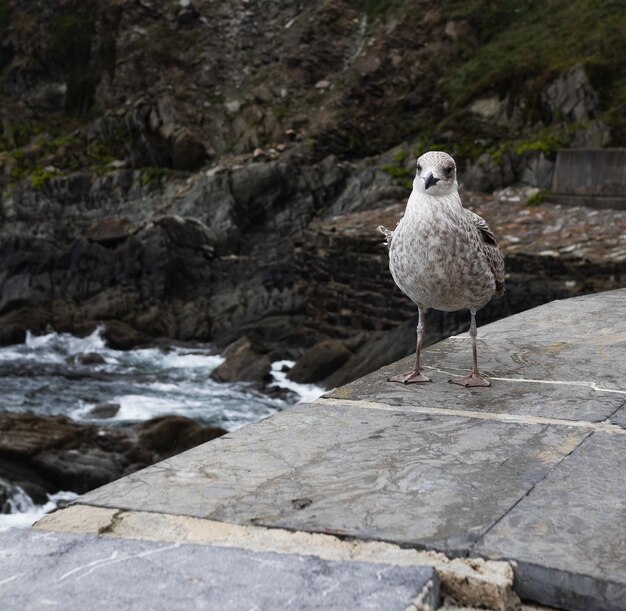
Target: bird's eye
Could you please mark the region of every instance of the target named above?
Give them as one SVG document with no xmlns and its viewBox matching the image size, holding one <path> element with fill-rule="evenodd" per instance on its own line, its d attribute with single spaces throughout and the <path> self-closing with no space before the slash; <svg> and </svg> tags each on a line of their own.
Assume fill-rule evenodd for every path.
<svg viewBox="0 0 626 611">
<path fill-rule="evenodd" d="M 454 168 L 452 167 L 454 166 L 448 166 L 446 169 L 446 171 L 447 175 L 451 175 L 452 172 Z"/>
<path fill-rule="evenodd" d="M 420 164 L 418 162 L 417 167 L 417 171 L 420 172 L 421 172 L 422 168 Z"/>
</svg>

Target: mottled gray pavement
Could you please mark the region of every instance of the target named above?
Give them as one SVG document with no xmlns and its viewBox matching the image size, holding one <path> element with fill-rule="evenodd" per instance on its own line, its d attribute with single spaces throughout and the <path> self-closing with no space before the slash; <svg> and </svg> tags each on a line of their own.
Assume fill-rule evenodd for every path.
<svg viewBox="0 0 626 611">
<path fill-rule="evenodd" d="M 313 556 L 254 552 L 243 549 L 229 549 L 198 545 L 166 544 L 142 541 L 123 541 L 100 537 L 15 529 L 0 536 L 0 608 L 4 611 L 39 611 L 50 608 L 91 611 L 131 609 L 135 611 L 186 611 L 194 609 L 223 611 L 301 609 L 404 611 L 429 583 L 436 584 L 424 601 L 433 605 L 438 598 L 434 569 L 427 567 L 400 567 L 381 564 L 327 561 Z"/>
<path fill-rule="evenodd" d="M 493 382 L 492 388 L 466 389 L 446 383 L 449 377 L 471 368 L 471 345 L 467 336 L 453 337 L 424 351 L 423 362 L 434 384 L 404 386 L 385 382 L 390 373 L 400 373 L 409 361 L 396 363 L 329 393 L 314 404 L 302 405 L 252 425 L 87 494 L 78 502 L 91 506 L 189 516 L 234 524 L 331 534 L 363 540 L 389 541 L 408 548 L 438 550 L 450 556 L 507 559 L 517 563 L 515 588 L 520 596 L 545 604 L 574 609 L 626 610 L 626 289 L 549 304 L 478 329 L 480 368 Z"/>
</svg>

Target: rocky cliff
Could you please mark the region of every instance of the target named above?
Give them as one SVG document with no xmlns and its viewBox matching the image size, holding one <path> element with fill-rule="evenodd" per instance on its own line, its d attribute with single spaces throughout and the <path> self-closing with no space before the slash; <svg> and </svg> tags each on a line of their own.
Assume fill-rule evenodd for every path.
<svg viewBox="0 0 626 611">
<path fill-rule="evenodd" d="M 0 0 L 0 343 L 22 342 L 26 330 L 60 329 L 83 334 L 104 320 L 111 345 L 129 348 L 157 337 L 213 341 L 223 348 L 244 335 L 265 355 L 298 357 L 308 347 L 334 359 L 326 384 L 341 382 L 379 364 L 370 357 L 389 359 L 412 350 L 412 331 L 397 326 L 412 317 L 412 306 L 391 286 L 382 245 L 372 230 L 383 216 L 392 226 L 406 197 L 416 155 L 430 147 L 444 148 L 457 157 L 466 188 L 489 190 L 517 182 L 538 188 L 549 185 L 555 151 L 566 145 L 602 146 L 626 143 L 623 16 L 613 3 L 557 2 L 549 7 L 533 1 L 516 8 L 484 1 L 316 0 L 311 2 L 184 0 L 65 0 L 57 2 Z M 605 237 L 623 226 L 624 216 L 524 206 L 527 190 L 516 201 L 466 196 L 494 225 L 508 252 L 511 296 L 484 313 L 483 321 L 557 297 L 622 285 L 626 254 L 618 233 L 607 250 Z M 434 339 L 459 327 L 458 317 L 443 317 L 431 325 Z M 546 237 L 542 223 L 559 228 Z"/>
</svg>

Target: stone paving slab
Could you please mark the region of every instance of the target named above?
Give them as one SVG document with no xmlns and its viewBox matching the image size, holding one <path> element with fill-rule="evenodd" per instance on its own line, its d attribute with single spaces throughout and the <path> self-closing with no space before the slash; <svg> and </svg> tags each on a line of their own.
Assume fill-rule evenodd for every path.
<svg viewBox="0 0 626 611">
<path fill-rule="evenodd" d="M 439 601 L 437 577 L 432 567 L 404 567 L 369 563 L 328 561 L 317 557 L 263 552 L 195 545 L 166 544 L 31 530 L 11 530 L 0 535 L 0 608 L 4 611 L 38 611 L 49 608 L 59 608 L 69 611 L 99 610 L 168 611 L 199 609 L 227 611 L 293 609 L 304 609 L 405 611 L 411 605 L 424 610 L 437 608 Z"/>
<path fill-rule="evenodd" d="M 332 534 L 359 540 L 388 541 L 416 549 L 434 549 L 452 555 L 510 559 L 519 563 L 516 589 L 531 600 L 574 609 L 626 609 L 626 555 L 623 550 L 626 498 L 624 461 L 626 393 L 624 358 L 626 343 L 626 289 L 552 304 L 482 328 L 479 352 L 483 369 L 494 377 L 492 389 L 465 389 L 447 384 L 448 376 L 468 369 L 472 348 L 467 337 L 452 338 L 427 350 L 425 358 L 437 383 L 409 387 L 384 382 L 386 376 L 407 366 L 399 362 L 335 391 L 311 405 L 301 405 L 87 494 L 79 502 L 105 508 L 181 515 L 240 525 Z"/>
<path fill-rule="evenodd" d="M 168 514 L 120 510 L 75 504 L 62 510 L 47 515 L 35 525 L 35 529 L 76 534 L 101 534 L 101 536 L 152 541 L 163 543 L 190 543 L 223 547 L 232 547 L 260 552 L 272 552 L 315 556 L 327 560 L 350 562 L 364 562 L 400 566 L 434 567 L 439 581 L 441 596 L 456 601 L 460 606 L 488 608 L 497 611 L 518 610 L 519 599 L 513 592 L 514 571 L 508 561 L 494 561 L 475 558 L 449 558 L 440 552 L 421 551 L 383 542 L 347 540 L 331 535 L 249 525 L 243 525 Z"/>
<path fill-rule="evenodd" d="M 573 454 L 551 473 L 482 538 L 475 551 L 488 557 L 505 557 L 517 561 L 516 591 L 523 597 L 542 592 L 541 602 L 565 608 L 605 611 L 626 609 L 626 436 L 595 433 L 581 444 Z"/>
<path fill-rule="evenodd" d="M 626 399 L 621 408 L 612 415 L 610 419 L 611 423 L 622 428 L 626 430 Z"/>
<path fill-rule="evenodd" d="M 626 287 L 612 291 L 553 301 L 487 325 L 480 327 L 479 335 L 486 339 L 498 338 L 507 340 L 513 338 L 524 339 L 530 342 L 540 342 L 553 340 L 563 343 L 572 343 L 587 342 L 591 345 L 602 345 L 605 339 L 612 343 L 625 341 L 626 325 L 624 310 L 626 306 Z"/>
<path fill-rule="evenodd" d="M 481 369 L 486 376 L 495 378 L 491 389 L 468 389 L 448 384 L 448 378 L 468 372 L 471 366 L 471 340 L 467 334 L 448 339 L 426 349 L 423 354 L 422 363 L 433 384 L 400 386 L 386 382 L 389 376 L 412 368 L 415 358 L 409 357 L 333 391 L 326 395 L 335 398 L 379 401 L 386 404 L 444 409 L 457 409 L 600 422 L 612 416 L 626 401 L 626 289 L 593 296 L 553 302 L 479 328 L 478 352 Z"/>
<path fill-rule="evenodd" d="M 485 389 L 479 388 L 469 389 L 447 383 L 450 377 L 469 372 L 467 360 L 471 358 L 471 344 L 454 338 L 426 350 L 423 361 L 427 375 L 433 379 L 433 383 L 421 385 L 405 385 L 387 382 L 388 377 L 397 373 L 410 370 L 414 363 L 414 357 L 409 357 L 344 386 L 327 393 L 326 397 L 347 400 L 364 400 L 382 403 L 393 406 L 475 411 L 482 413 L 506 414 L 580 421 L 601 422 L 612 416 L 626 402 L 626 394 L 599 392 L 589 387 L 575 385 L 493 380 L 491 388 Z M 510 352 L 510 346 L 501 342 L 496 347 L 485 342 L 479 342 L 479 355 L 486 366 L 482 368 L 484 375 L 504 377 L 503 371 L 492 366 L 494 355 L 504 355 L 508 358 L 515 358 Z M 506 372 L 508 377 L 512 375 L 510 369 Z M 442 371 L 432 370 L 439 367 Z"/>
<path fill-rule="evenodd" d="M 172 513 L 238 523 L 249 523 L 391 541 L 437 550 L 454 555 L 466 555 L 479 537 L 498 520 L 588 435 L 588 431 L 575 428 L 509 423 L 448 416 L 437 417 L 394 410 L 364 409 L 335 405 L 314 404 L 301 406 L 115 482 L 82 497 L 81 502 L 99 506 Z"/>
</svg>

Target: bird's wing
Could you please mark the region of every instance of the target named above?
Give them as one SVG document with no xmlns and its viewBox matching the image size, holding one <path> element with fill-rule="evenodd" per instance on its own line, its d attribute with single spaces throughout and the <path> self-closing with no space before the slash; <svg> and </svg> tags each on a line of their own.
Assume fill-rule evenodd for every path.
<svg viewBox="0 0 626 611">
<path fill-rule="evenodd" d="M 390 246 L 393 237 L 394 231 L 388 229 L 381 225 L 378 225 L 378 230 L 384 235 L 386 239 L 384 243 L 388 246 Z"/>
<path fill-rule="evenodd" d="M 504 292 L 505 269 L 504 262 L 504 257 L 498 245 L 497 241 L 493 232 L 485 220 L 475 213 L 465 208 L 464 211 L 470 221 L 478 231 L 481 238 L 481 249 L 487 260 L 494 277 L 496 288 L 495 292 L 497 297 L 501 297 Z"/>
</svg>

